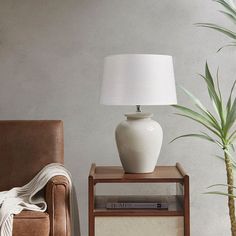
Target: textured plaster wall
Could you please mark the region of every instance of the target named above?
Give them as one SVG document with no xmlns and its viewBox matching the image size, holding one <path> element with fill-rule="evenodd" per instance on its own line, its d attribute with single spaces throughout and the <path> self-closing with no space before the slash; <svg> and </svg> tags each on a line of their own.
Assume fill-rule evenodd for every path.
<svg viewBox="0 0 236 236">
<path fill-rule="evenodd" d="M 152 53 L 169 54 L 174 55 L 176 79 L 177 83 L 185 86 L 209 104 L 205 87 L 196 74 L 203 72 L 204 64 L 207 59 L 214 72 L 219 65 L 223 90 L 225 94 L 235 78 L 236 67 L 236 52 L 230 49 L 217 54 L 217 49 L 227 41 L 225 37 L 206 29 L 200 29 L 193 26 L 194 22 L 210 21 L 228 25 L 228 21 L 217 12 L 218 6 L 209 0 L 67 0 L 0 0 L 0 119 L 64 119 L 65 131 L 65 159 L 66 165 L 72 173 L 78 192 L 81 220 L 82 236 L 87 236 L 87 176 L 91 162 L 107 165 L 119 163 L 113 135 L 115 127 L 123 118 L 122 114 L 128 111 L 133 111 L 134 107 L 107 107 L 99 105 L 99 92 L 104 55 L 120 53 Z M 158 164 L 173 164 L 177 161 L 181 162 L 190 175 L 191 179 L 191 236 L 225 236 L 230 234 L 227 213 L 227 205 L 225 197 L 202 195 L 209 184 L 225 182 L 225 171 L 221 161 L 212 156 L 217 152 L 217 148 L 197 140 L 182 140 L 172 144 L 168 144 L 171 139 L 180 134 L 199 129 L 196 125 L 189 121 L 172 115 L 174 110 L 170 107 L 146 107 L 145 111 L 152 111 L 164 130 L 164 142 Z M 190 105 L 189 100 L 178 90 L 179 103 Z"/>
</svg>

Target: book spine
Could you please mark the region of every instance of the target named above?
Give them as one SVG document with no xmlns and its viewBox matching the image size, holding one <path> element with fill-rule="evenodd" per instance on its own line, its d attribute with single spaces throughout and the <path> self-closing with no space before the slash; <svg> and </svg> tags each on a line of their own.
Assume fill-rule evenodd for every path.
<svg viewBox="0 0 236 236">
<path fill-rule="evenodd" d="M 107 203 L 106 206 L 107 209 L 164 209 L 168 209 L 168 205 L 164 203 L 129 203 L 125 202 L 123 203 Z"/>
</svg>

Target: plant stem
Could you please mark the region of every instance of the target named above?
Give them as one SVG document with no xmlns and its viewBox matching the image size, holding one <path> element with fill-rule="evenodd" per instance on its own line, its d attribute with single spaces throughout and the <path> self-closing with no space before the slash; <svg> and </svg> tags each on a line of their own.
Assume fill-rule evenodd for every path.
<svg viewBox="0 0 236 236">
<path fill-rule="evenodd" d="M 225 157 L 225 161 L 227 176 L 227 184 L 229 185 L 228 188 L 228 194 L 230 195 L 234 195 L 234 191 L 233 187 L 234 183 L 234 178 L 232 164 L 231 160 L 227 153 L 226 152 L 224 153 Z M 231 230 L 232 236 L 236 236 L 236 225 L 235 208 L 235 202 L 233 197 L 232 196 L 228 196 L 228 203 L 229 213 L 231 224 Z"/>
</svg>

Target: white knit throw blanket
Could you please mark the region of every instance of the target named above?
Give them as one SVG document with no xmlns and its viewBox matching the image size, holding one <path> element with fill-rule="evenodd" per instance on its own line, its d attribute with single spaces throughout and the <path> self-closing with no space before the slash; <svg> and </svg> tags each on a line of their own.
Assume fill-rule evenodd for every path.
<svg viewBox="0 0 236 236">
<path fill-rule="evenodd" d="M 14 214 L 19 214 L 23 210 L 28 210 L 44 212 L 47 208 L 47 205 L 41 191 L 46 185 L 49 180 L 53 177 L 58 175 L 65 176 L 68 180 L 70 184 L 71 197 L 70 202 L 71 222 L 72 236 L 80 236 L 79 221 L 78 210 L 77 203 L 76 194 L 71 178 L 69 171 L 64 168 L 62 164 L 53 163 L 46 166 L 27 184 L 22 187 L 15 187 L 8 191 L 0 192 L 0 236 L 12 236 L 13 220 Z"/>
</svg>

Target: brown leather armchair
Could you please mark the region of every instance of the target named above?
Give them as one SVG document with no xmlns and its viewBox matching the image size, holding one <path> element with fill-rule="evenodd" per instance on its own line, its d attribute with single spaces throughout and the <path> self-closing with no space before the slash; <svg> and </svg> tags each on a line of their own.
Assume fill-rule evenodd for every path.
<svg viewBox="0 0 236 236">
<path fill-rule="evenodd" d="M 0 121 L 0 191 L 8 190 L 16 186 L 22 186 L 27 183 L 46 165 L 50 163 L 64 163 L 63 125 L 62 121 Z M 14 217 L 13 226 L 13 236 L 70 236 L 71 234 L 70 224 L 69 195 L 69 191 L 68 180 L 62 176 L 56 176 L 50 180 L 45 189 L 45 198 L 48 205 L 47 212 L 42 212 L 24 211 Z"/>
</svg>

